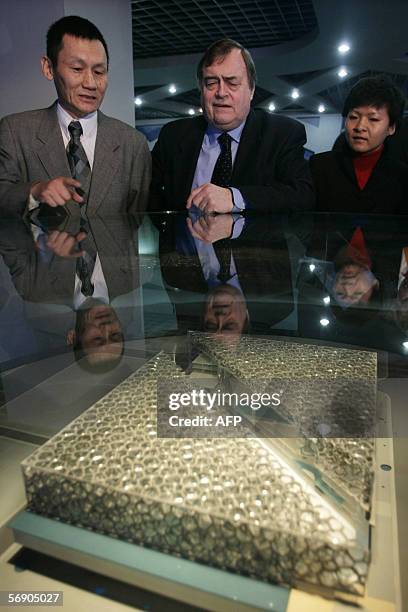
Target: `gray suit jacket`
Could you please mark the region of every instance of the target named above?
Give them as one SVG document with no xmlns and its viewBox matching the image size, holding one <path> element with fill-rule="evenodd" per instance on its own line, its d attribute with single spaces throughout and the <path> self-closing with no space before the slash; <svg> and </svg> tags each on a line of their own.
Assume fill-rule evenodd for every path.
<svg viewBox="0 0 408 612">
<path fill-rule="evenodd" d="M 48 180 L 61 176 L 70 176 L 70 171 L 56 112 L 56 102 L 51 107 L 7 116 L 0 120 L 0 215 L 8 214 L 25 213 L 32 182 Z M 98 127 L 91 184 L 87 209 L 88 214 L 106 215 L 138 212 L 146 209 L 151 172 L 151 162 L 150 153 L 144 136 L 123 122 L 109 117 L 98 111 Z M 79 208 L 73 201 L 66 204 L 71 214 L 77 213 Z"/>
<path fill-rule="evenodd" d="M 14 285 L 22 298 L 27 301 L 72 305 L 75 285 L 76 259 L 59 257 L 53 254 L 48 260 L 36 247 L 29 226 L 21 217 L 4 218 L 0 225 L 0 254 L 8 268 Z M 95 216 L 89 217 L 89 225 L 97 248 L 109 294 L 110 300 L 132 291 L 139 286 L 139 261 L 137 251 L 137 237 L 136 228 L 132 228 L 130 219 L 126 216 L 120 215 L 105 217 Z M 71 216 L 57 229 L 72 234 L 78 234 L 80 227 L 80 215 Z"/>
</svg>

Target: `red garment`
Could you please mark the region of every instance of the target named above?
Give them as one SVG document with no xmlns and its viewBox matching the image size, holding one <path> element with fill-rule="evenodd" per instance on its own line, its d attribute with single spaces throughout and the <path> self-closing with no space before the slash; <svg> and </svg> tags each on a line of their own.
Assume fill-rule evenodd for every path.
<svg viewBox="0 0 408 612">
<path fill-rule="evenodd" d="M 372 172 L 382 153 L 384 148 L 384 144 L 382 144 L 380 148 L 371 153 L 359 155 L 353 158 L 353 163 L 356 176 L 360 189 L 363 190 Z"/>
<path fill-rule="evenodd" d="M 371 269 L 372 265 L 372 261 L 365 242 L 364 235 L 360 227 L 357 227 L 353 234 L 352 238 L 346 248 L 346 255 L 356 263 L 365 268 Z"/>
</svg>

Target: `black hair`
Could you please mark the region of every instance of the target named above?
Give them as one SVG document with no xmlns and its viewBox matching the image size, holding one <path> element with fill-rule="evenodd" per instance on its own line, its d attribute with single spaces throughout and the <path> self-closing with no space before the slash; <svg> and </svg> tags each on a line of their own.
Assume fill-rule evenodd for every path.
<svg viewBox="0 0 408 612">
<path fill-rule="evenodd" d="M 54 67 L 57 65 L 58 55 L 63 45 L 63 35 L 68 34 L 80 38 L 88 40 L 99 40 L 104 47 L 107 59 L 107 66 L 109 63 L 109 56 L 107 44 L 101 32 L 93 23 L 86 19 L 78 16 L 66 16 L 53 23 L 48 30 L 46 40 L 46 53 L 51 62 Z"/>
<path fill-rule="evenodd" d="M 210 66 L 217 60 L 222 60 L 235 48 L 240 50 L 243 59 L 246 66 L 248 81 L 251 89 L 255 88 L 257 76 L 254 62 L 250 53 L 244 46 L 230 38 L 225 38 L 217 41 L 207 48 L 197 67 L 197 72 L 196 74 L 198 82 L 201 88 L 203 76 L 203 68 Z"/>
<path fill-rule="evenodd" d="M 385 75 L 361 78 L 352 88 L 345 100 L 342 113 L 345 118 L 352 109 L 362 106 L 373 106 L 376 108 L 386 107 L 389 117 L 390 125 L 398 127 L 401 122 L 405 105 L 405 99 L 400 89 Z"/>
</svg>

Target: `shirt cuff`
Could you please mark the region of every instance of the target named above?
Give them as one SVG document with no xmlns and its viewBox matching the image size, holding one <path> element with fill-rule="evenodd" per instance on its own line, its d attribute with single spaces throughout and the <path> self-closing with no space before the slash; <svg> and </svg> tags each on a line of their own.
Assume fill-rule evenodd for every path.
<svg viewBox="0 0 408 612">
<path fill-rule="evenodd" d="M 245 223 L 245 219 L 243 216 L 239 215 L 233 215 L 234 220 L 233 222 L 233 226 L 232 233 L 230 239 L 235 239 L 239 237 L 243 230 Z"/>
<path fill-rule="evenodd" d="M 233 187 L 229 187 L 230 190 L 232 194 L 233 202 L 233 208 L 231 212 L 241 212 L 246 209 L 247 204 L 243 197 L 241 193 L 237 188 Z"/>
<path fill-rule="evenodd" d="M 28 210 L 29 212 L 39 207 L 40 202 L 37 200 L 30 194 L 29 196 L 28 205 Z"/>
</svg>

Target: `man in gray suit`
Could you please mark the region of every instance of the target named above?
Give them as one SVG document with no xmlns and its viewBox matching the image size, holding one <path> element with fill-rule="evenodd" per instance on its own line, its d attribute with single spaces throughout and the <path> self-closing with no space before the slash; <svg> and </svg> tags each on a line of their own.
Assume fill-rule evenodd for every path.
<svg viewBox="0 0 408 612">
<path fill-rule="evenodd" d="M 101 33 L 94 24 L 80 17 L 68 16 L 51 25 L 47 35 L 47 54 L 41 61 L 43 74 L 49 81 L 53 79 L 59 99 L 49 108 L 10 115 L 0 120 L 0 213 L 24 213 L 42 203 L 51 207 L 64 206 L 72 214 L 77 214 L 81 206 L 86 206 L 87 214 L 109 215 L 117 213 L 131 213 L 144 210 L 147 200 L 151 170 L 150 152 L 143 136 L 125 123 L 106 116 L 98 110 L 103 100 L 107 86 L 109 57 L 106 43 Z"/>
<path fill-rule="evenodd" d="M 90 293 L 84 294 L 81 279 L 77 277 L 76 262 L 80 251 L 70 252 L 80 233 L 81 215 L 68 215 L 61 225 L 48 228 L 46 241 L 35 230 L 37 226 L 30 225 L 20 216 L 5 218 L 0 222 L 0 265 L 2 260 L 8 269 L 11 280 L 20 297 L 24 300 L 24 321 L 33 335 L 39 352 L 59 349 L 66 344 L 73 348 L 76 360 L 83 366 L 96 372 L 114 367 L 119 361 L 123 353 L 125 340 L 133 339 L 138 330 L 139 304 L 139 272 L 135 218 L 119 215 L 112 216 L 91 215 L 88 219 L 88 228 L 98 246 L 98 261 L 95 272 L 92 276 L 93 287 Z M 47 222 L 55 222 L 54 218 L 39 217 L 45 231 Z"/>
</svg>

